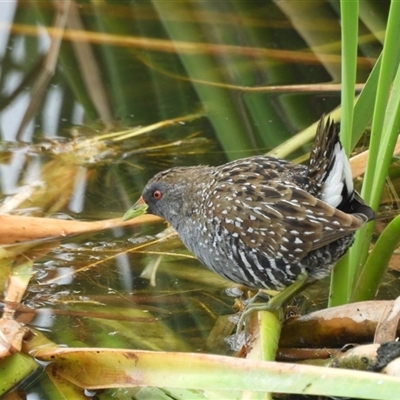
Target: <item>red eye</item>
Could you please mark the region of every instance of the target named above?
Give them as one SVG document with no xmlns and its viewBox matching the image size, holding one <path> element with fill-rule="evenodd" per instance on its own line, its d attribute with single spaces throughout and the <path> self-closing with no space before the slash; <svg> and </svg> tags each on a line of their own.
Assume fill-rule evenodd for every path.
<svg viewBox="0 0 400 400">
<path fill-rule="evenodd" d="M 154 190 L 152 194 L 152 196 L 155 200 L 159 200 L 161 199 L 163 195 L 161 191 L 159 190 Z"/>
</svg>

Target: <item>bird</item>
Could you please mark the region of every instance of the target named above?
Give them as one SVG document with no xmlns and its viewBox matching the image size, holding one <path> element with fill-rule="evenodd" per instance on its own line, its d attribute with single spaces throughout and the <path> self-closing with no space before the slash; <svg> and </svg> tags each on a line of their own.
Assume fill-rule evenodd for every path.
<svg viewBox="0 0 400 400">
<path fill-rule="evenodd" d="M 253 156 L 232 161 L 219 166 L 206 166 L 174 167 L 158 173 L 146 184 L 138 201 L 124 215 L 123 220 L 131 219 L 140 207 L 146 206 L 146 212 L 163 218 L 175 229 L 183 243 L 208 269 L 233 282 L 250 288 L 282 291 L 299 282 L 310 282 L 325 277 L 353 243 L 355 232 L 374 218 L 374 211 L 365 203 L 354 189 L 349 160 L 340 142 L 338 124 L 323 115 L 318 124 L 308 163 L 304 165 L 269 156 Z"/>
</svg>

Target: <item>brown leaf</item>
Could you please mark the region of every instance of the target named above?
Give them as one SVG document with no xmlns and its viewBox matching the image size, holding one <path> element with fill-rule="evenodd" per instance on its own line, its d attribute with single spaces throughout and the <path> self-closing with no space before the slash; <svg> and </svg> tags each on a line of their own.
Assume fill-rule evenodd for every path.
<svg viewBox="0 0 400 400">
<path fill-rule="evenodd" d="M 98 231 L 117 227 L 138 226 L 144 223 L 158 222 L 163 221 L 159 218 L 151 215 L 144 215 L 129 221 L 123 221 L 119 218 L 101 221 L 88 222 L 65 220 L 61 220 L 50 218 L 42 218 L 6 215 L 0 215 L 0 245 L 9 245 L 42 240 L 56 239 L 78 234 Z"/>
<path fill-rule="evenodd" d="M 288 320 L 283 326 L 279 346 L 284 348 L 301 347 L 339 347 L 349 343 L 363 343 L 372 342 L 375 331 L 378 325 L 382 320 L 382 316 L 387 309 L 392 309 L 395 301 L 366 301 L 364 302 L 354 303 L 322 310 L 294 319 Z"/>
<path fill-rule="evenodd" d="M 28 329 L 23 327 L 17 322 L 13 320 L 7 319 L 0 319 L 0 359 L 7 357 L 17 352 L 21 351 L 22 343 L 24 337 L 27 333 Z"/>
<path fill-rule="evenodd" d="M 380 344 L 393 341 L 397 338 L 397 330 L 400 317 L 400 297 L 398 297 L 391 305 L 386 308 L 384 314 L 382 314 L 382 320 L 378 323 L 374 339 L 374 343 L 380 343 Z"/>
</svg>

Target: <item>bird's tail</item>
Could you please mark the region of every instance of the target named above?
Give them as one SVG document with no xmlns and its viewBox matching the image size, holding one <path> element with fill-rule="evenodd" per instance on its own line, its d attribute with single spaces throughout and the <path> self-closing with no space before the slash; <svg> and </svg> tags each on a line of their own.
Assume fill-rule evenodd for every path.
<svg viewBox="0 0 400 400">
<path fill-rule="evenodd" d="M 338 125 L 328 118 L 325 124 L 325 119 L 323 115 L 318 125 L 315 140 L 312 148 L 308 165 L 308 177 L 319 189 L 318 197 L 326 203 L 342 211 L 352 214 L 359 214 L 362 219 L 366 222 L 374 218 L 374 211 L 365 203 L 354 189 L 351 170 L 349 160 L 340 142 Z"/>
</svg>

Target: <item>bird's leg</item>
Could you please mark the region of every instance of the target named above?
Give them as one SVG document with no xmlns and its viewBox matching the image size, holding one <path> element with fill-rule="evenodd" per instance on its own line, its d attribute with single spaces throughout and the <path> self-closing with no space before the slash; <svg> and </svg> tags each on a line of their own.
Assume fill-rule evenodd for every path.
<svg viewBox="0 0 400 400">
<path fill-rule="evenodd" d="M 297 277 L 296 281 L 273 297 L 269 299 L 268 303 L 254 303 L 254 299 L 260 295 L 256 294 L 246 307 L 241 316 L 238 323 L 238 331 L 240 331 L 245 319 L 251 313 L 255 311 L 279 311 L 286 302 L 300 291 L 304 286 L 307 281 L 308 277 L 308 272 L 303 272 Z"/>
</svg>

